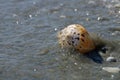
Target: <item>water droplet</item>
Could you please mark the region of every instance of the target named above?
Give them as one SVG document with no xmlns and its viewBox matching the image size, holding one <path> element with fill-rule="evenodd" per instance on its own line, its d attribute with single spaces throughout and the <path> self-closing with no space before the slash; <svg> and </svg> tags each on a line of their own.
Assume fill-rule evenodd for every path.
<svg viewBox="0 0 120 80">
<path fill-rule="evenodd" d="M 60 6 L 63 6 L 63 3 L 61 3 Z"/>
<path fill-rule="evenodd" d="M 68 68 L 68 66 L 65 67 Z"/>
<path fill-rule="evenodd" d="M 55 28 L 53 29 L 56 31 L 59 29 Z"/>
<path fill-rule="evenodd" d="M 75 12 L 79 10 L 75 9 L 74 9 Z"/>
<path fill-rule="evenodd" d="M 29 15 L 29 18 L 32 18 L 32 15 Z"/>
<path fill-rule="evenodd" d="M 86 18 L 86 21 L 90 21 L 90 19 L 88 18 Z"/>
<path fill-rule="evenodd" d="M 33 2 L 34 6 L 36 3 L 37 2 Z"/>
<path fill-rule="evenodd" d="M 60 18 L 66 18 L 66 16 L 65 15 L 61 15 Z"/>
<path fill-rule="evenodd" d="M 120 13 L 120 11 L 117 12 Z"/>
<path fill-rule="evenodd" d="M 86 15 L 88 16 L 89 14 L 87 11 Z"/>
<path fill-rule="evenodd" d="M 112 80 L 114 77 L 114 75 L 111 75 Z"/>
<path fill-rule="evenodd" d="M 18 14 L 13 14 L 13 17 L 16 17 L 17 15 Z"/>
<path fill-rule="evenodd" d="M 16 24 L 19 24 L 18 20 L 17 22 L 16 20 Z"/>
<path fill-rule="evenodd" d="M 98 21 L 102 19 L 103 18 L 99 17 L 97 19 Z"/>
<path fill-rule="evenodd" d="M 93 1 L 88 1 L 88 4 L 95 4 L 97 2 Z"/>
<path fill-rule="evenodd" d="M 37 71 L 37 69 L 34 69 L 34 71 Z"/>
<path fill-rule="evenodd" d="M 34 15 L 37 16 L 37 14 Z"/>
<path fill-rule="evenodd" d="M 76 62 L 73 64 L 78 65 Z"/>
<path fill-rule="evenodd" d="M 78 67 L 78 69 L 83 69 L 80 67 Z"/>
</svg>

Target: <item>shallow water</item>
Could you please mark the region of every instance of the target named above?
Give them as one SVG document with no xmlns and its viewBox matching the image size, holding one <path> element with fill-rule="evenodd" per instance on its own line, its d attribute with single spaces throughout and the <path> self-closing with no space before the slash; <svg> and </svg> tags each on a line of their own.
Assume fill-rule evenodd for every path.
<svg viewBox="0 0 120 80">
<path fill-rule="evenodd" d="M 63 0 L 0 0 L 0 56 L 0 80 L 119 80 L 120 78 L 120 73 L 114 74 L 106 72 L 102 70 L 102 67 L 120 67 L 120 49 L 119 51 L 120 45 L 120 1 L 118 0 Z M 57 32 L 66 26 L 75 23 L 82 24 L 89 32 L 93 32 L 102 36 L 102 38 L 108 41 L 110 41 L 110 43 L 105 42 L 112 48 L 108 51 L 106 55 L 102 56 L 104 60 L 103 64 L 98 64 L 89 59 L 84 56 L 75 54 L 75 55 L 68 53 L 72 53 L 69 51 L 63 51 L 58 45 L 56 36 Z M 117 62 L 106 62 L 105 59 L 110 55 L 115 57 L 117 60 Z"/>
</svg>

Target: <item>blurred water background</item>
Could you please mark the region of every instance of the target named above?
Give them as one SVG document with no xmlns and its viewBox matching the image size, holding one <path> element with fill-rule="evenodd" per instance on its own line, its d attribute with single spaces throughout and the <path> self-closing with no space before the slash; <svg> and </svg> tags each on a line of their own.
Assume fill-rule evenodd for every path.
<svg viewBox="0 0 120 80">
<path fill-rule="evenodd" d="M 102 67 L 106 66 L 115 67 L 120 67 L 120 49 L 119 51 L 120 45 L 120 1 L 118 0 L 0 0 L 0 80 L 119 80 L 120 78 L 120 74 L 118 73 L 114 74 L 106 72 L 102 70 Z M 77 23 L 83 25 L 90 32 L 94 32 L 94 33 L 102 35 L 103 38 L 115 43 L 109 44 L 114 47 L 112 50 L 107 53 L 107 55 L 103 56 L 104 60 L 110 55 L 114 56 L 117 60 L 117 62 L 108 62 L 104 61 L 103 64 L 98 64 L 87 58 L 83 56 L 71 55 L 69 51 L 62 51 L 58 45 L 56 36 L 57 32 L 68 25 L 73 23 Z"/>
</svg>

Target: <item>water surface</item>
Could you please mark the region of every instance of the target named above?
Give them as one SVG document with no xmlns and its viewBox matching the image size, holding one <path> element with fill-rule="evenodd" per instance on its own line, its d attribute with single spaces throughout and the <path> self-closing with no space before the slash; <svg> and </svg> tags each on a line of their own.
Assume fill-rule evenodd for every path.
<svg viewBox="0 0 120 80">
<path fill-rule="evenodd" d="M 0 80 L 119 80 L 120 78 L 120 74 L 113 74 L 106 72 L 102 70 L 102 67 L 106 66 L 115 67 L 120 67 L 120 52 L 119 47 L 120 49 L 120 1 L 118 0 L 62 0 L 0 0 Z M 103 64 L 98 64 L 82 55 L 81 56 L 70 54 L 68 53 L 72 53 L 69 51 L 63 51 L 58 45 L 56 36 L 57 32 L 68 25 L 73 23 L 77 23 L 83 25 L 89 32 L 93 32 L 102 36 L 102 38 L 111 42 L 109 46 L 112 48 L 105 56 L 103 56 L 104 61 Z M 117 60 L 117 62 L 109 63 L 111 62 L 106 62 L 105 59 L 110 55 L 114 56 Z"/>
</svg>

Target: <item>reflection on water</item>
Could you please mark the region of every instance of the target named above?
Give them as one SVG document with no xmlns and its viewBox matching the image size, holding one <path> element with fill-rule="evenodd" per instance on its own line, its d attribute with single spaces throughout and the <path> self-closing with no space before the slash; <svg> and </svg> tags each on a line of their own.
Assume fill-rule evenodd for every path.
<svg viewBox="0 0 120 80">
<path fill-rule="evenodd" d="M 66 1 L 64 0 L 28 0 L 10 0 L 8 1 L 4 0 L 0 0 L 0 36 L 0 80 L 30 80 L 81 80 L 79 79 L 86 80 L 113 80 L 111 79 L 117 80 L 120 78 L 119 73 L 115 74 L 109 73 L 102 70 L 102 67 L 120 67 L 120 35 L 120 1 L 118 0 L 75 0 Z M 79 54 L 75 51 L 65 50 L 60 48 L 58 45 L 56 37 L 56 33 L 67 25 L 75 23 L 81 24 L 90 32 L 92 32 L 100 35 L 103 41 L 107 46 L 109 50 L 105 53 L 107 54 L 102 54 L 103 62 L 102 64 L 98 64 L 93 61 L 90 59 L 80 54 Z M 106 62 L 106 58 L 110 57 L 108 56 L 114 56 L 117 60 L 117 62 Z"/>
</svg>

